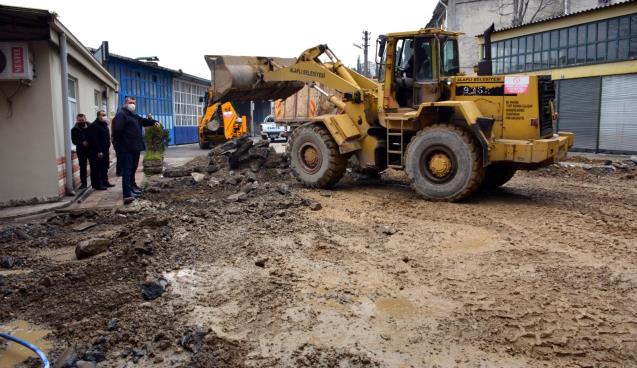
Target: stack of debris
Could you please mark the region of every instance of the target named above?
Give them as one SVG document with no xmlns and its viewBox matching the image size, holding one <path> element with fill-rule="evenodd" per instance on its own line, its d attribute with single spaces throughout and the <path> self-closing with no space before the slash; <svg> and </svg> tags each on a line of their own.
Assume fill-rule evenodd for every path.
<svg viewBox="0 0 637 368">
<path fill-rule="evenodd" d="M 229 141 L 212 149 L 209 154 L 211 164 L 219 164 L 220 157 L 225 157 L 229 168 L 233 170 L 247 168 L 254 172 L 258 172 L 263 167 L 268 168 L 287 167 L 287 161 L 285 156 L 278 155 L 273 148 L 269 146 L 269 141 L 259 139 L 255 140 L 249 137 L 241 137 L 241 138 Z"/>
<path fill-rule="evenodd" d="M 253 172 L 257 172 L 264 168 L 274 168 L 285 169 L 290 167 L 286 156 L 277 154 L 273 148 L 269 146 L 269 141 L 260 139 L 254 140 L 249 137 L 243 137 L 238 139 L 229 141 L 214 148 L 209 152 L 208 157 L 201 156 L 194 159 L 185 165 L 180 167 L 172 168 L 166 168 L 163 173 L 163 177 L 172 178 L 191 176 L 198 182 L 204 178 L 206 174 L 211 174 L 216 172 L 225 167 L 232 170 L 243 169 L 248 169 Z"/>
</svg>

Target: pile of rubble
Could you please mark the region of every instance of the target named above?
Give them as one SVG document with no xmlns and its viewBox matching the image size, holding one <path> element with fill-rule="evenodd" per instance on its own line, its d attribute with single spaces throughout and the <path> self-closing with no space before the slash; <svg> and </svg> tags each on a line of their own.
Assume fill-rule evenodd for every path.
<svg viewBox="0 0 637 368">
<path fill-rule="evenodd" d="M 273 169 L 287 169 L 289 165 L 286 155 L 277 154 L 273 148 L 269 146 L 269 141 L 265 140 L 254 140 L 249 137 L 243 137 L 241 138 L 229 141 L 214 148 L 208 153 L 207 159 L 203 157 L 196 158 L 182 167 L 172 168 L 166 168 L 163 172 L 163 176 L 170 178 L 189 176 L 194 173 L 209 174 L 216 172 L 221 168 L 227 168 L 231 170 L 237 170 L 248 169 L 254 173 L 259 172 L 262 168 Z M 196 180 L 204 176 L 196 175 L 192 175 Z"/>
</svg>

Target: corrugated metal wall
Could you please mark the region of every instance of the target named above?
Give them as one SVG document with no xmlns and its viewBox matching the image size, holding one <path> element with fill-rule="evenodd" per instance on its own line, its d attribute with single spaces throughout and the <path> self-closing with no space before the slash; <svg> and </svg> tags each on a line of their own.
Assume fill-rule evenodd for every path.
<svg viewBox="0 0 637 368">
<path fill-rule="evenodd" d="M 154 118 L 160 121 L 165 129 L 169 130 L 171 138 L 171 144 L 175 143 L 174 122 L 172 95 L 172 76 L 169 72 L 156 69 L 114 58 L 110 58 L 108 62 L 108 71 L 119 81 L 118 108 L 123 106 L 125 96 L 135 96 L 137 104 L 136 113 L 142 116 L 152 112 Z"/>
<path fill-rule="evenodd" d="M 576 133 L 573 149 L 595 151 L 597 148 L 601 84 L 601 78 L 595 77 L 559 81 L 559 114 L 558 130 Z"/>
<path fill-rule="evenodd" d="M 606 151 L 631 152 L 637 152 L 637 75 L 620 75 L 614 76 L 604 77 L 602 81 L 602 100 L 599 139 L 599 150 Z"/>
</svg>

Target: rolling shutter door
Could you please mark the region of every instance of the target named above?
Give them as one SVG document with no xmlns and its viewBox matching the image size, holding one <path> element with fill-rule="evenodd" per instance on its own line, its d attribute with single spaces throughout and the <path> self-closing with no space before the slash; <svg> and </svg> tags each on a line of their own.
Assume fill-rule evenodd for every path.
<svg viewBox="0 0 637 368">
<path fill-rule="evenodd" d="M 598 132 L 601 79 L 598 77 L 593 78 L 587 78 L 564 80 L 559 80 L 559 119 L 558 128 L 560 131 L 571 132 L 575 134 L 574 149 L 593 150 L 597 149 L 597 140 Z"/>
<path fill-rule="evenodd" d="M 599 149 L 606 151 L 637 152 L 637 74 L 625 75 L 604 77 L 602 83 L 602 103 L 600 125 Z"/>
</svg>

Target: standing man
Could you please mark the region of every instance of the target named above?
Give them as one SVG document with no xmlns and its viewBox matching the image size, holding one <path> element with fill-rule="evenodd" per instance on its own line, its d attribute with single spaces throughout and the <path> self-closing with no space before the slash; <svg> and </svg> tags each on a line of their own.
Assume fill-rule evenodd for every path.
<svg viewBox="0 0 637 368">
<path fill-rule="evenodd" d="M 91 181 L 93 188 L 102 187 L 113 187 L 114 185 L 108 182 L 109 153 L 111 143 L 109 130 L 105 111 L 99 110 L 95 121 L 89 125 L 88 130 L 89 152 L 89 159 L 91 167 Z"/>
<path fill-rule="evenodd" d="M 87 188 L 87 165 L 89 154 L 89 144 L 87 134 L 87 123 L 85 115 L 80 113 L 76 118 L 76 123 L 71 132 L 72 143 L 76 146 L 76 151 L 78 158 L 80 170 L 81 185 L 78 189 L 83 189 Z"/>
<path fill-rule="evenodd" d="M 124 106 L 120 108 L 115 117 L 113 122 L 114 126 L 114 142 L 118 148 L 122 162 L 122 184 L 124 203 L 128 204 L 133 202 L 136 196 L 140 195 L 141 192 L 133 188 L 134 178 L 135 172 L 133 171 L 136 166 L 134 160 L 136 156 L 138 160 L 140 152 L 144 149 L 144 145 L 141 127 L 153 126 L 154 125 L 159 126 L 159 122 L 155 120 L 144 118 L 134 113 L 136 108 L 136 101 L 134 97 L 126 96 Z"/>
</svg>

